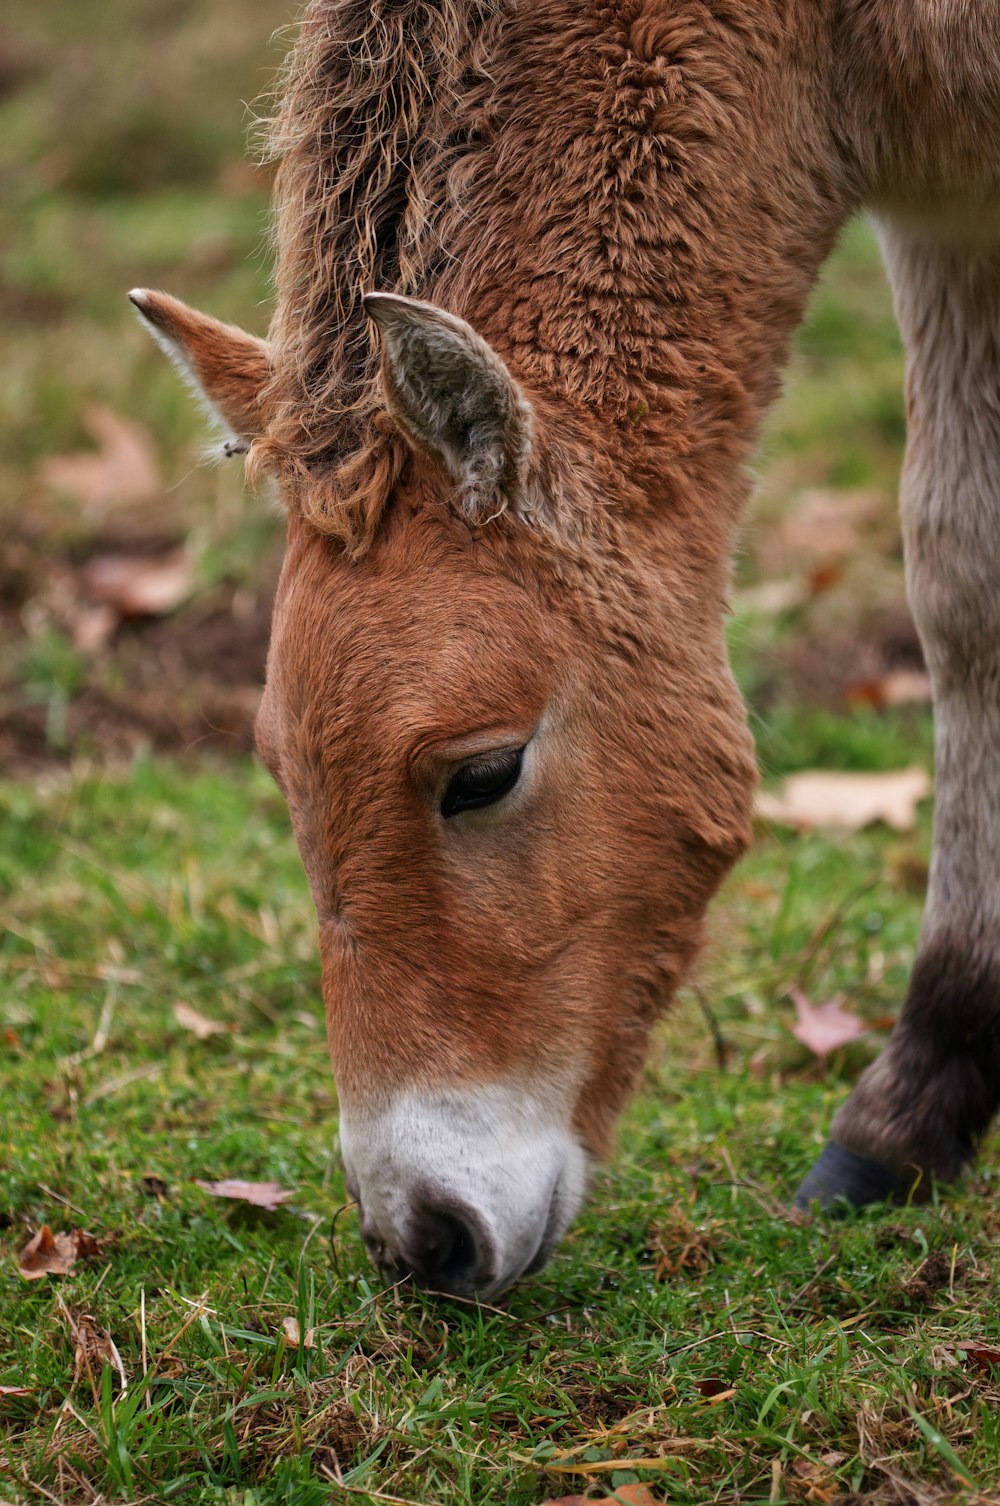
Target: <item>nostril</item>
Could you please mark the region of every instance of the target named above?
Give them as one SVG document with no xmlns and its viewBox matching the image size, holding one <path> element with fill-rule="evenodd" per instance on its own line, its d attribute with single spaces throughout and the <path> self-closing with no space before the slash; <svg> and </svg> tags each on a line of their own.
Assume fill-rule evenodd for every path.
<svg viewBox="0 0 1000 1506">
<path fill-rule="evenodd" d="M 475 1216 L 463 1209 L 460 1213 L 455 1207 L 441 1208 L 425 1205 L 414 1216 L 407 1245 L 407 1254 L 414 1273 L 420 1282 L 445 1292 L 470 1293 L 478 1286 L 487 1285 L 490 1278 L 479 1269 L 481 1262 L 481 1239 L 477 1237 Z"/>
</svg>

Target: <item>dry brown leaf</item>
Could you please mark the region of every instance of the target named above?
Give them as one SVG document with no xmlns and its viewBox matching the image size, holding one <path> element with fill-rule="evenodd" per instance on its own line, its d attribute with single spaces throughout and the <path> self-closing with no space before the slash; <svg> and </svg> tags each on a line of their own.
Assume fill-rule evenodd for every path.
<svg viewBox="0 0 1000 1506">
<path fill-rule="evenodd" d="M 191 593 L 194 571 L 190 556 L 183 547 L 154 557 L 118 555 L 95 556 L 80 572 L 83 586 L 91 600 L 111 606 L 123 617 L 163 616 L 174 610 Z"/>
<path fill-rule="evenodd" d="M 955 1346 L 956 1350 L 961 1353 L 966 1360 L 985 1373 L 1000 1371 L 1000 1349 L 983 1341 L 975 1340 L 959 1341 Z"/>
<path fill-rule="evenodd" d="M 734 596 L 734 606 L 737 611 L 769 616 L 779 616 L 803 605 L 809 598 L 807 582 L 797 579 L 778 579 L 764 581 L 756 585 L 742 589 Z"/>
<path fill-rule="evenodd" d="M 294 1196 L 294 1192 L 283 1188 L 277 1182 L 251 1182 L 234 1179 L 212 1182 L 196 1179 L 196 1184 L 213 1196 L 245 1203 L 275 1212 L 283 1203 Z"/>
<path fill-rule="evenodd" d="M 98 653 L 112 638 L 121 620 L 118 611 L 108 603 L 78 606 L 72 616 L 72 639 L 74 648 L 82 655 Z"/>
<path fill-rule="evenodd" d="M 790 1478 L 787 1479 L 788 1495 L 793 1500 L 817 1503 L 817 1506 L 826 1506 L 835 1501 L 840 1492 L 837 1484 L 827 1467 L 819 1461 L 797 1456 L 789 1466 Z"/>
<path fill-rule="evenodd" d="M 900 669 L 886 674 L 882 679 L 881 686 L 884 705 L 892 707 L 910 704 L 926 704 L 932 700 L 932 687 L 929 674 L 925 671 Z"/>
<path fill-rule="evenodd" d="M 619 1485 L 613 1495 L 605 1495 L 604 1501 L 620 1501 L 620 1506 L 667 1506 L 662 1495 L 654 1495 L 648 1485 L 640 1485 Z M 542 1502 L 542 1506 L 595 1506 L 592 1495 L 555 1495 Z M 624 1470 L 628 1467 L 628 1459 L 624 1459 L 615 1467 Z"/>
<path fill-rule="evenodd" d="M 99 1241 L 83 1231 L 61 1232 L 54 1234 L 47 1225 L 43 1225 L 35 1234 L 21 1253 L 18 1265 L 19 1273 L 25 1280 L 36 1280 L 48 1275 L 63 1275 L 68 1273 L 79 1259 L 91 1258 L 100 1253 L 101 1246 Z"/>
<path fill-rule="evenodd" d="M 869 706 L 877 710 L 911 704 L 926 704 L 932 700 L 932 689 L 929 675 L 924 671 L 900 669 L 892 671 L 877 679 L 855 681 L 847 687 L 846 698 L 851 705 Z"/>
<path fill-rule="evenodd" d="M 147 502 L 161 492 L 161 484 L 148 435 L 142 427 L 98 404 L 85 409 L 84 422 L 99 448 L 48 458 L 39 464 L 37 475 L 46 486 L 69 495 L 86 507 L 96 509 Z"/>
<path fill-rule="evenodd" d="M 693 1382 L 701 1397 L 714 1398 L 725 1392 L 730 1391 L 730 1383 L 716 1378 L 707 1378 Z"/>
<path fill-rule="evenodd" d="M 610 1496 L 603 1498 L 608 1502 L 619 1502 L 623 1506 L 665 1506 L 661 1498 L 655 1497 L 647 1485 L 639 1483 L 622 1485 Z M 577 1495 L 570 1495 L 557 1498 L 548 1498 L 541 1506 L 595 1506 L 594 1498 Z M 623 1461 L 620 1467 L 626 1468 L 628 1461 Z"/>
<path fill-rule="evenodd" d="M 282 1331 L 288 1343 L 296 1347 L 302 1346 L 306 1349 L 316 1349 L 315 1339 L 316 1328 L 311 1328 L 306 1331 L 304 1342 L 302 1342 L 300 1325 L 295 1317 L 289 1316 L 282 1320 Z"/>
<path fill-rule="evenodd" d="M 824 1063 L 831 1052 L 859 1038 L 867 1028 L 866 1023 L 856 1015 L 845 1009 L 840 998 L 835 997 L 819 1005 L 813 1004 L 799 988 L 793 988 L 788 991 L 796 1010 L 797 1020 L 791 1027 L 795 1037 Z"/>
<path fill-rule="evenodd" d="M 809 571 L 807 578 L 810 598 L 815 598 L 835 588 L 842 581 L 844 574 L 843 563 L 839 560 L 828 560 L 819 564 Z"/>
<path fill-rule="evenodd" d="M 789 776 L 784 782 L 780 796 L 759 792 L 755 804 L 756 813 L 766 819 L 804 831 L 824 827 L 855 831 L 877 822 L 882 822 L 898 831 L 909 831 L 916 825 L 917 805 L 931 794 L 931 781 L 923 769 L 913 767 L 888 773 L 856 773 L 809 771 Z"/>
<path fill-rule="evenodd" d="M 128 1381 L 120 1354 L 108 1330 L 102 1328 L 90 1314 L 73 1315 L 63 1308 L 69 1322 L 75 1346 L 75 1370 L 77 1377 L 83 1371 L 87 1372 L 93 1382 L 102 1367 L 107 1364 L 117 1372 L 122 1390 L 127 1387 Z"/>
<path fill-rule="evenodd" d="M 33 1388 L 17 1386 L 0 1385 L 0 1396 L 25 1397 L 34 1394 Z"/>
<path fill-rule="evenodd" d="M 182 1002 L 176 1002 L 173 1007 L 174 1018 L 182 1028 L 192 1033 L 200 1040 L 206 1040 L 217 1034 L 227 1034 L 230 1028 L 225 1024 L 205 1017 L 192 1007 Z"/>
<path fill-rule="evenodd" d="M 661 1506 L 661 1502 L 655 1497 L 647 1485 L 640 1483 L 633 1483 L 619 1486 L 610 1499 L 623 1503 L 623 1506 Z"/>
</svg>

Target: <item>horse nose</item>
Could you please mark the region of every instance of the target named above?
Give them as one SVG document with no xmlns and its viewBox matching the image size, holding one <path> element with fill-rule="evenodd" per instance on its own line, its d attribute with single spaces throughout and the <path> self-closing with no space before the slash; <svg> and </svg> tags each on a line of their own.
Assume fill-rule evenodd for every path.
<svg viewBox="0 0 1000 1506">
<path fill-rule="evenodd" d="M 395 1277 L 412 1276 L 420 1285 L 445 1294 L 471 1296 L 490 1288 L 495 1280 L 495 1258 L 491 1243 L 479 1217 L 471 1207 L 450 1199 L 440 1204 L 428 1198 L 415 1206 L 407 1223 L 405 1237 L 396 1248 L 372 1239 L 366 1241 L 377 1262 Z"/>
<path fill-rule="evenodd" d="M 493 1275 L 479 1222 L 471 1210 L 453 1205 L 443 1208 L 428 1204 L 416 1212 L 405 1251 L 414 1275 L 421 1284 L 444 1292 L 466 1294 L 491 1284 Z"/>
</svg>

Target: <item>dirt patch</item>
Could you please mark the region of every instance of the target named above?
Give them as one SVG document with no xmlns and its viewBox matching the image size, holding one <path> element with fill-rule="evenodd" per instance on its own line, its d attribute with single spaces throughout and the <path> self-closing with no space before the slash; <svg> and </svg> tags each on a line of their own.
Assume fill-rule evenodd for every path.
<svg viewBox="0 0 1000 1506">
<path fill-rule="evenodd" d="M 635 1397 L 621 1390 L 606 1388 L 593 1388 L 581 1385 L 567 1388 L 567 1395 L 577 1409 L 577 1415 L 573 1425 L 589 1430 L 612 1425 L 636 1410 L 638 1403 Z"/>
<path fill-rule="evenodd" d="M 315 1453 L 320 1454 L 324 1463 L 345 1468 L 350 1466 L 359 1450 L 370 1442 L 371 1429 L 363 1424 L 355 1414 L 348 1401 L 330 1405 L 322 1414 Z"/>
<path fill-rule="evenodd" d="M 930 1304 L 939 1292 L 960 1281 L 965 1274 L 965 1265 L 942 1250 L 931 1253 L 901 1286 L 902 1293 L 910 1302 L 922 1305 Z"/>
<path fill-rule="evenodd" d="M 244 752 L 252 746 L 253 722 L 262 688 L 274 590 L 280 565 L 280 541 L 258 562 L 252 582 L 223 582 L 195 593 L 178 609 L 160 618 L 152 615 L 120 621 L 105 641 L 92 650 L 73 643 L 79 597 L 74 588 L 83 571 L 76 543 L 59 551 L 21 534 L 0 544 L 0 768 L 6 775 L 30 775 L 81 756 L 107 762 L 128 758 L 141 749 L 176 752 L 211 748 L 225 752 Z M 150 551 L 164 541 L 146 541 Z M 106 540 L 91 546 L 107 549 Z"/>
</svg>

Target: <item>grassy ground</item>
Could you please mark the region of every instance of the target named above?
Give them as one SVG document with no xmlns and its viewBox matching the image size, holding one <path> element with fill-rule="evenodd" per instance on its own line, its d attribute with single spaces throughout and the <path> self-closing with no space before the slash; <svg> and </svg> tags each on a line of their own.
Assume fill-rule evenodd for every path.
<svg viewBox="0 0 1000 1506">
<path fill-rule="evenodd" d="M 996 1151 L 965 1189 L 932 1206 L 866 1215 L 843 1225 L 794 1223 L 781 1204 L 819 1147 L 833 1106 L 879 1041 L 900 994 L 918 926 L 920 864 L 928 836 L 829 839 L 764 835 L 723 896 L 701 982 L 727 1045 L 727 1070 L 719 1071 L 706 1021 L 689 993 L 659 1038 L 643 1093 L 627 1118 L 617 1161 L 597 1176 L 591 1207 L 544 1275 L 522 1285 L 498 1311 L 427 1299 L 405 1287 L 384 1291 L 366 1265 L 337 1159 L 335 1106 L 317 1004 L 317 973 L 308 896 L 278 798 L 266 777 L 252 765 L 194 769 L 144 761 L 115 777 L 82 774 L 2 791 L 5 997 L 0 1008 L 6 1089 L 0 1121 L 0 1384 L 29 1390 L 0 1398 L 0 1477 L 13 1500 L 299 1502 L 390 1496 L 425 1502 L 524 1502 L 645 1480 L 657 1501 L 1000 1500 L 1000 1395 L 996 1375 L 964 1357 L 957 1342 L 998 1338 Z M 789 1034 L 791 984 L 820 999 L 843 987 L 873 1028 L 822 1074 Z M 41 1224 L 94 1234 L 101 1247 L 65 1277 L 24 1282 L 14 1257 Z M 281 1182 L 295 1197 L 276 1213 L 221 1202 L 196 1184 L 228 1177 Z M 79 1339 L 83 1314 L 114 1341 L 129 1386 L 95 1346 Z M 175 1021 L 177 1001 L 228 1027 L 203 1041 Z M 287 1339 L 286 1319 L 310 1336 L 312 1348 Z"/>
<path fill-rule="evenodd" d="M 265 180 L 239 164 L 246 111 L 281 49 L 266 42 L 286 6 L 59 0 L 12 14 L 0 30 L 0 234 L 5 352 L 1 378 L 0 717 L 40 706 L 45 773 L 0 787 L 0 1501 L 296 1503 L 356 1500 L 528 1505 L 568 1495 L 695 1503 L 1000 1501 L 1000 1378 L 960 1342 L 1000 1340 L 996 1138 L 967 1186 L 930 1205 L 811 1226 L 789 1218 L 784 1201 L 820 1146 L 835 1105 L 884 1039 L 912 961 L 925 875 L 929 811 L 917 832 L 833 838 L 764 831 L 720 900 L 701 976 L 661 1031 L 613 1164 L 597 1173 L 590 1208 L 546 1271 L 493 1311 L 381 1287 L 366 1264 L 337 1159 L 335 1097 L 323 1043 L 312 910 L 280 799 L 249 758 L 169 760 L 154 751 L 108 767 L 96 722 L 72 730 L 83 693 L 136 696 L 130 669 L 154 683 L 197 604 L 218 597 L 235 617 L 264 580 L 278 525 L 241 495 L 235 471 L 198 469 L 199 419 L 121 300 L 132 283 L 160 284 L 259 331 L 266 323 Z M 768 777 L 805 767 L 890 768 L 931 758 L 927 709 L 881 706 L 878 676 L 912 656 L 892 498 L 902 436 L 900 354 L 875 247 L 865 226 L 852 226 L 827 272 L 761 455 L 759 492 L 739 569 L 733 644 Z M 109 524 L 44 484 L 38 462 L 86 445 L 85 403 L 96 400 L 145 427 L 164 477 L 154 523 L 196 556 L 195 597 L 164 625 L 132 627 L 94 655 L 79 648 L 45 571 L 56 556 L 71 570 L 107 540 Z M 793 986 L 819 1001 L 842 991 L 870 1029 L 822 1068 L 791 1036 Z M 17 1255 L 43 1224 L 95 1238 L 68 1275 L 26 1282 Z M 278 1181 L 295 1195 L 276 1212 L 223 1202 L 197 1184 L 228 1177 Z M 226 1027 L 203 1040 L 177 1021 L 179 1003 Z M 724 1071 L 702 1004 L 724 1039 Z"/>
</svg>

